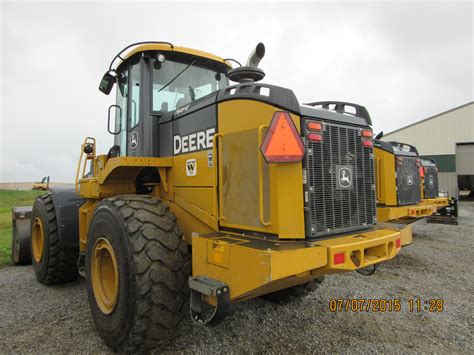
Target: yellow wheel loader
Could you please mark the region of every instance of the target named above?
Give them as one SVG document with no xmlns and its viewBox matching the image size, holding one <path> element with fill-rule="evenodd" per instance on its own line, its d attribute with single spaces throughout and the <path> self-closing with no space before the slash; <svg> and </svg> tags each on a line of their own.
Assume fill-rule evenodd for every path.
<svg viewBox="0 0 474 355">
<path fill-rule="evenodd" d="M 438 181 L 438 168 L 436 163 L 433 159 L 421 158 L 421 167 L 420 171 L 421 179 L 421 203 L 427 205 L 431 205 L 435 206 L 437 210 L 444 208 L 449 205 L 450 198 L 446 195 L 447 196 L 440 196 Z"/>
<path fill-rule="evenodd" d="M 402 247 L 412 243 L 412 236 L 410 224 L 422 218 L 430 216 L 439 208 L 447 206 L 448 199 L 444 197 L 438 197 L 437 184 L 437 173 L 432 167 L 424 166 L 417 150 L 413 145 L 399 142 L 386 142 L 379 140 L 384 133 L 380 133 L 374 141 L 374 148 L 376 179 L 377 203 L 377 217 L 380 222 L 392 224 L 400 226 L 402 234 Z M 428 177 L 428 185 L 426 185 L 426 177 Z"/>
<path fill-rule="evenodd" d="M 70 281 L 80 274 L 85 276 L 91 313 L 99 334 L 108 346 L 117 351 L 138 351 L 157 347 L 175 336 L 187 313 L 196 324 L 216 325 L 226 317 L 233 303 L 261 296 L 279 302 L 304 295 L 315 288 L 325 275 L 352 271 L 392 259 L 401 249 L 401 233 L 397 228 L 377 226 L 371 118 L 363 106 L 341 102 L 315 102 L 301 105 L 290 89 L 263 83 L 264 73 L 258 65 L 265 52 L 263 44 L 256 46 L 245 66 L 231 67 L 232 60 L 165 42 L 142 42 L 128 46 L 114 57 L 99 86 L 100 91 L 109 94 L 116 85 L 116 102 L 108 109 L 108 130 L 114 137 L 114 144 L 106 155 L 97 155 L 95 138 L 86 138 L 82 145 L 75 189 L 55 189 L 37 199 L 31 214 L 31 243 L 33 268 L 39 281 L 45 284 Z"/>
<path fill-rule="evenodd" d="M 33 190 L 43 190 L 45 191 L 49 189 L 49 186 L 50 176 L 46 176 L 42 178 L 41 182 L 37 182 L 33 184 L 32 189 Z"/>
</svg>

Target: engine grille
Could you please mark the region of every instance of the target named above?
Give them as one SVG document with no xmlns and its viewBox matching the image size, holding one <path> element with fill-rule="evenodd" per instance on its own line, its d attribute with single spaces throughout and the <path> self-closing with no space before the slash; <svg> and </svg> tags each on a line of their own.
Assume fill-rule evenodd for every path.
<svg viewBox="0 0 474 355">
<path fill-rule="evenodd" d="M 307 150 L 304 167 L 306 174 L 304 189 L 305 193 L 305 208 L 306 236 L 316 237 L 366 228 L 376 223 L 376 209 L 373 156 L 373 148 L 362 147 L 361 128 L 337 124 L 325 123 L 322 142 L 314 142 L 307 140 Z M 349 175 L 351 180 L 351 186 L 346 186 Z"/>
<path fill-rule="evenodd" d="M 438 197 L 439 192 L 438 183 L 438 179 L 437 168 L 435 167 L 425 167 L 424 188 L 424 198 L 434 198 Z"/>
<path fill-rule="evenodd" d="M 397 178 L 397 189 L 398 205 L 406 205 L 419 203 L 421 198 L 420 177 L 419 167 L 416 163 L 416 157 L 397 156 L 396 166 Z"/>
</svg>

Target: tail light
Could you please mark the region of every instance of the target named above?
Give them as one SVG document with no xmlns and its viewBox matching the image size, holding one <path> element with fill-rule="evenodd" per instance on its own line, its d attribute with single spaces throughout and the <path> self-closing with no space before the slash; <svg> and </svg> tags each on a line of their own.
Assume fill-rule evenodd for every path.
<svg viewBox="0 0 474 355">
<path fill-rule="evenodd" d="M 314 142 L 321 142 L 322 140 L 322 135 L 314 133 L 309 133 L 307 136 L 308 139 Z"/>
<path fill-rule="evenodd" d="M 322 129 L 322 124 L 318 122 L 310 121 L 308 121 L 307 126 L 308 129 L 312 131 L 321 131 Z"/>
<path fill-rule="evenodd" d="M 426 168 L 420 167 L 420 177 L 423 178 L 424 178 L 426 172 Z"/>
<path fill-rule="evenodd" d="M 282 111 L 277 111 L 274 114 L 268 131 L 260 149 L 267 163 L 288 163 L 301 162 L 304 156 L 305 149 L 301 138 L 288 112 Z"/>
<path fill-rule="evenodd" d="M 401 247 L 401 239 L 396 239 L 396 243 L 395 241 L 396 247 L 397 249 Z"/>
<path fill-rule="evenodd" d="M 420 158 L 419 160 L 418 157 L 415 161 L 415 164 L 418 166 L 422 165 L 421 164 Z"/>
<path fill-rule="evenodd" d="M 367 148 L 372 148 L 373 146 L 373 141 L 371 140 L 363 140 L 362 143 L 363 146 Z"/>
<path fill-rule="evenodd" d="M 373 132 L 370 130 L 362 130 L 362 137 L 365 138 L 372 138 L 373 136 Z"/>
</svg>

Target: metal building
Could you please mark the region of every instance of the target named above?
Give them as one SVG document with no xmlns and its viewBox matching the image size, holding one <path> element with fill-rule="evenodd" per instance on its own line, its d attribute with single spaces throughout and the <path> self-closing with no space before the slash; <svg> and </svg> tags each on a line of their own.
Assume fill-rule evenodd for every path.
<svg viewBox="0 0 474 355">
<path fill-rule="evenodd" d="M 440 189 L 449 192 L 450 196 L 458 196 L 459 190 L 469 190 L 474 191 L 474 102 L 468 103 L 414 123 L 384 135 L 382 141 L 399 141 L 417 146 L 420 156 L 433 159 L 437 162 L 439 169 L 439 181 Z"/>
</svg>

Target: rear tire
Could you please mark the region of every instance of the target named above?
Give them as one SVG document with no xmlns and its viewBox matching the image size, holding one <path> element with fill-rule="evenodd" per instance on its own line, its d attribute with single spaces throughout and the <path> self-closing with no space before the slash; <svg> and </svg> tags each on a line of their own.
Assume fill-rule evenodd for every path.
<svg viewBox="0 0 474 355">
<path fill-rule="evenodd" d="M 263 294 L 262 298 L 273 303 L 282 305 L 290 303 L 298 299 L 304 298 L 317 289 L 324 279 L 324 276 L 313 280 L 304 284 L 295 286 L 264 295 Z"/>
<path fill-rule="evenodd" d="M 182 233 L 176 224 L 176 218 L 159 199 L 140 195 L 127 195 L 102 200 L 96 208 L 89 229 L 85 263 L 86 269 L 87 292 L 92 315 L 98 332 L 106 344 L 115 351 L 122 352 L 147 351 L 163 344 L 176 336 L 183 320 L 189 313 L 189 296 L 188 279 L 191 272 L 191 258 L 187 245 L 182 238 Z M 102 245 L 111 258 L 98 257 Z M 111 274 L 97 272 L 97 270 L 113 270 L 118 274 L 114 276 L 106 276 Z M 117 280 L 114 284 L 117 289 L 109 288 L 111 280 Z M 114 264 L 107 260 L 115 260 Z"/>
<path fill-rule="evenodd" d="M 31 224 L 31 232 L 30 245 L 32 264 L 38 281 L 43 284 L 54 284 L 68 282 L 75 280 L 78 274 L 77 267 L 78 255 L 79 251 L 74 249 L 68 249 L 62 248 L 59 238 L 56 214 L 51 193 L 47 193 L 36 198 L 32 211 Z"/>
</svg>

